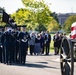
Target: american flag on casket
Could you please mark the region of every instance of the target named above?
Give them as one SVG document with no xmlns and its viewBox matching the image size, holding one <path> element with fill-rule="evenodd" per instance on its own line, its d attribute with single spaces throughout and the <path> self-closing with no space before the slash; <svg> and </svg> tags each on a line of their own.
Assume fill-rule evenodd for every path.
<svg viewBox="0 0 76 75">
<path fill-rule="evenodd" d="M 72 39 L 76 39 L 76 22 L 74 22 L 71 27 L 71 37 Z"/>
</svg>

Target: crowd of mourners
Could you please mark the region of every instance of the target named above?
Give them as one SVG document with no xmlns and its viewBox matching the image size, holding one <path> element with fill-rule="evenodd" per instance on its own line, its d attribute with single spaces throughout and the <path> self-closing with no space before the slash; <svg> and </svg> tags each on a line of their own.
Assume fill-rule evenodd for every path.
<svg viewBox="0 0 76 75">
<path fill-rule="evenodd" d="M 6 64 L 10 64 L 14 63 L 25 64 L 26 60 L 26 56 L 28 53 L 29 50 L 30 55 L 43 55 L 41 54 L 49 55 L 50 50 L 51 36 L 49 32 L 47 31 L 43 32 L 43 31 L 39 33 L 31 32 L 30 34 L 26 31 L 26 27 L 22 27 L 22 30 L 17 29 L 13 29 L 9 27 L 7 27 L 5 31 L 0 29 L 0 62 Z"/>
<path fill-rule="evenodd" d="M 59 51 L 61 46 L 62 38 L 65 37 L 66 37 L 66 33 L 61 33 L 57 32 L 53 37 L 54 45 L 54 55 L 58 55 L 59 53 Z"/>
</svg>

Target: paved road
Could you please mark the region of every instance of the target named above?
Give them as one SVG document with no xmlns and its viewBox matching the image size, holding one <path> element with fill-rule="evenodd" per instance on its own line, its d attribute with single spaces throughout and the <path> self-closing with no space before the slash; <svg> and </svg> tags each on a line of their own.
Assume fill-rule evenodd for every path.
<svg viewBox="0 0 76 75">
<path fill-rule="evenodd" d="M 60 60 L 59 62 L 59 56 L 57 55 L 55 56 L 51 54 L 52 55 L 46 56 L 32 56 L 28 55 L 26 60 L 26 64 L 24 65 L 15 64 L 11 65 L 8 65 L 0 63 L 0 75 L 61 75 L 60 70 L 60 62 L 59 64 Z"/>
</svg>

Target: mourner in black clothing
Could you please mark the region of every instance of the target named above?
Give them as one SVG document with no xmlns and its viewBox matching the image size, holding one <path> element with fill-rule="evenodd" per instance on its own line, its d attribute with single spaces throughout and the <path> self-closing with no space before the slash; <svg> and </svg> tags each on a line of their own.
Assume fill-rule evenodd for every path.
<svg viewBox="0 0 76 75">
<path fill-rule="evenodd" d="M 54 35 L 53 39 L 54 43 L 54 55 L 57 55 L 59 53 L 60 43 L 61 40 L 59 36 L 59 32 L 58 32 Z"/>
<path fill-rule="evenodd" d="M 54 55 L 60 54 L 59 53 L 59 51 L 60 49 L 63 36 L 63 33 L 61 33 L 57 32 L 54 36 L 53 38 L 54 44 L 54 52 L 55 50 Z"/>
<path fill-rule="evenodd" d="M 47 33 L 45 35 L 45 43 L 46 51 L 46 55 L 49 55 L 50 47 L 51 40 L 51 36 L 47 30 Z"/>
<path fill-rule="evenodd" d="M 41 38 L 39 33 L 37 33 L 35 39 L 35 41 L 34 52 L 35 55 L 39 55 L 41 51 L 41 41 L 40 43 Z"/>
<path fill-rule="evenodd" d="M 44 54 L 44 50 L 45 44 L 45 32 L 42 31 L 41 34 L 41 54 Z"/>
<path fill-rule="evenodd" d="M 60 33 L 58 39 L 57 43 L 58 41 L 57 45 L 58 43 L 58 47 L 57 54 L 59 54 L 59 49 L 60 49 L 63 36 L 63 33 Z"/>
</svg>

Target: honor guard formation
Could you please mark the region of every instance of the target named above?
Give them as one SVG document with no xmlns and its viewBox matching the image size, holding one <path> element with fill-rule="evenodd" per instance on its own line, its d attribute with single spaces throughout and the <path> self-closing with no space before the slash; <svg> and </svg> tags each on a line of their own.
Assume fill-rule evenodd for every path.
<svg viewBox="0 0 76 75">
<path fill-rule="evenodd" d="M 41 54 L 49 55 L 50 51 L 49 53 L 50 50 L 51 36 L 48 31 L 39 33 L 37 32 L 38 33 L 32 32 L 30 33 L 26 31 L 26 26 L 22 26 L 22 28 L 21 26 L 22 30 L 19 30 L 19 27 L 15 28 L 8 27 L 2 28 L 0 28 L 0 62 L 6 64 L 18 63 L 19 64 L 25 64 L 26 60 L 26 55 L 30 54 L 31 55 L 43 55 Z"/>
<path fill-rule="evenodd" d="M 6 26 L 7 30 L 6 31 L 2 31 L 1 29 L 0 36 L 0 62 L 2 63 L 9 64 L 13 63 L 17 63 L 17 62 L 21 64 L 25 64 L 27 51 L 28 47 L 28 41 L 30 38 L 27 32 L 25 30 L 24 32 L 25 27 L 23 27 L 23 31 L 19 31 L 16 29 L 14 29 L 7 27 Z"/>
</svg>

